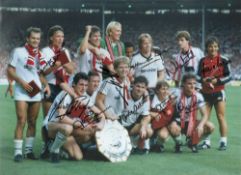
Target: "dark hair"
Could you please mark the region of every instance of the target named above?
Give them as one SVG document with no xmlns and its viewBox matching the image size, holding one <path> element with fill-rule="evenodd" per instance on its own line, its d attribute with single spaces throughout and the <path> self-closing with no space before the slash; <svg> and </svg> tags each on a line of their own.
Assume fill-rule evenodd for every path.
<svg viewBox="0 0 241 175">
<path fill-rule="evenodd" d="M 165 81 L 160 81 L 158 82 L 157 83 L 155 89 L 155 91 L 157 91 L 161 88 L 164 87 L 168 87 L 169 89 L 169 84 Z"/>
<path fill-rule="evenodd" d="M 196 75 L 192 73 L 188 73 L 184 74 L 184 76 L 182 78 L 181 85 L 183 85 L 187 80 L 191 79 L 195 79 L 196 81 Z"/>
<path fill-rule="evenodd" d="M 148 79 L 147 81 L 146 77 L 142 76 L 139 76 L 134 79 L 134 84 L 140 83 L 144 83 L 147 87 L 148 85 Z"/>
<path fill-rule="evenodd" d="M 91 37 L 94 33 L 99 32 L 100 32 L 100 28 L 97 26 L 93 25 L 92 27 L 91 25 L 91 31 L 89 37 Z"/>
<path fill-rule="evenodd" d="M 96 76 L 100 77 L 100 76 L 97 72 L 91 71 L 88 73 L 88 81 L 90 81 L 90 79 L 92 76 Z"/>
<path fill-rule="evenodd" d="M 72 84 L 75 85 L 80 81 L 78 80 L 82 80 L 80 79 L 88 81 L 88 75 L 87 74 L 83 72 L 78 72 L 80 73 L 76 73 L 73 79 L 73 80 Z"/>
<path fill-rule="evenodd" d="M 26 33 L 26 37 L 29 38 L 32 32 L 33 33 L 38 33 L 42 34 L 42 32 L 40 28 L 34 27 L 29 27 L 28 29 L 27 27 Z"/>
<path fill-rule="evenodd" d="M 56 33 L 54 32 L 61 31 L 64 33 L 64 31 L 62 27 L 58 25 L 57 25 L 50 27 L 48 31 L 48 38 L 50 45 L 51 43 L 50 37 L 51 37 Z"/>
<path fill-rule="evenodd" d="M 188 41 L 190 41 L 191 37 L 189 32 L 187 31 L 178 31 L 176 34 L 175 38 L 178 40 L 179 39 L 183 37 Z"/>
<path fill-rule="evenodd" d="M 209 36 L 211 37 L 208 37 L 205 43 L 205 50 L 207 51 L 209 45 L 215 43 L 217 43 L 219 48 L 220 48 L 220 43 L 217 37 L 213 36 Z"/>
<path fill-rule="evenodd" d="M 134 49 L 134 44 L 131 42 L 125 42 L 124 44 L 125 48 L 133 47 Z"/>
</svg>

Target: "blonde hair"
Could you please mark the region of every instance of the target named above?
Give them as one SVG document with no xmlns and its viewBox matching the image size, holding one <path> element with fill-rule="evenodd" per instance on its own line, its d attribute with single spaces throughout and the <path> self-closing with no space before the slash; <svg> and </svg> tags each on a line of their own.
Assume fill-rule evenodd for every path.
<svg viewBox="0 0 241 175">
<path fill-rule="evenodd" d="M 138 38 L 138 47 L 141 48 L 141 44 L 142 44 L 144 39 L 146 38 L 150 40 L 152 44 L 153 42 L 151 35 L 147 33 L 142 33 Z"/>
<path fill-rule="evenodd" d="M 107 25 L 106 30 L 106 34 L 108 37 L 111 31 L 114 27 L 121 27 L 121 23 L 120 23 L 116 21 L 112 21 Z"/>
<path fill-rule="evenodd" d="M 114 61 L 114 69 L 116 70 L 121 63 L 123 63 L 129 66 L 130 62 L 129 58 L 125 56 L 121 56 L 117 57 Z"/>
</svg>

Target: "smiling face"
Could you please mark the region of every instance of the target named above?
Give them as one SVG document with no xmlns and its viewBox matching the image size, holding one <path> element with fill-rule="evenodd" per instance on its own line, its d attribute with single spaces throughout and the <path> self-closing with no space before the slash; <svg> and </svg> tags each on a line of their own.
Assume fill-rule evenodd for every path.
<svg viewBox="0 0 241 175">
<path fill-rule="evenodd" d="M 122 29 L 120 25 L 115 25 L 117 26 L 113 26 L 113 28 L 111 28 L 109 35 L 111 39 L 113 42 L 118 41 L 120 40 L 121 32 L 122 34 Z"/>
<path fill-rule="evenodd" d="M 161 86 L 156 92 L 159 98 L 162 99 L 166 98 L 169 94 L 168 91 L 169 88 L 166 86 Z"/>
<path fill-rule="evenodd" d="M 129 72 L 129 65 L 123 62 L 121 63 L 120 63 L 116 69 L 116 72 L 119 77 L 123 79 L 125 79 L 127 76 Z"/>
<path fill-rule="evenodd" d="M 40 43 L 41 35 L 41 33 L 33 32 L 31 32 L 30 36 L 26 39 L 28 44 L 34 48 L 38 48 Z"/>
<path fill-rule="evenodd" d="M 209 44 L 207 48 L 208 55 L 211 57 L 214 57 L 218 55 L 219 48 L 218 44 L 219 43 L 213 42 Z"/>
<path fill-rule="evenodd" d="M 152 49 L 152 42 L 150 38 L 145 37 L 144 39 L 143 37 L 141 44 L 140 45 L 140 49 L 141 53 L 145 54 L 150 53 L 151 53 Z"/>
<path fill-rule="evenodd" d="M 89 41 L 93 46 L 98 47 L 100 44 L 101 36 L 100 32 L 96 32 L 92 34 L 91 33 L 89 40 Z"/>
<path fill-rule="evenodd" d="M 138 83 L 134 84 L 132 92 L 134 97 L 137 99 L 141 98 L 145 93 L 147 88 L 147 87 L 145 83 Z"/>
<path fill-rule="evenodd" d="M 88 86 L 88 81 L 83 79 L 80 79 L 77 84 L 73 86 L 74 90 L 78 96 L 79 96 L 83 95 L 86 91 Z"/>
<path fill-rule="evenodd" d="M 196 84 L 196 79 L 194 78 L 189 78 L 191 79 L 187 79 L 183 84 L 183 88 L 184 94 L 188 96 L 192 95 L 195 90 Z"/>
<path fill-rule="evenodd" d="M 52 45 L 58 48 L 61 48 L 63 44 L 64 40 L 64 33 L 63 32 L 59 30 L 60 31 L 56 31 L 53 35 L 53 36 L 50 37 L 50 38 Z"/>
<path fill-rule="evenodd" d="M 98 76 L 92 76 L 89 78 L 88 85 L 88 90 L 86 91 L 93 93 L 98 87 L 100 83 L 100 77 Z"/>
</svg>

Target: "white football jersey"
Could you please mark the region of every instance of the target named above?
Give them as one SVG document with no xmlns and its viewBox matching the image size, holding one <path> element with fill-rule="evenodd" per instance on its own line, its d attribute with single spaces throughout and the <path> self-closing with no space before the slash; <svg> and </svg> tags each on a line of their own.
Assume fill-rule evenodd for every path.
<svg viewBox="0 0 241 175">
<path fill-rule="evenodd" d="M 190 113 L 193 110 L 199 109 L 205 105 L 205 102 L 203 97 L 201 93 L 197 92 L 195 92 L 196 98 L 196 104 L 192 104 L 192 96 L 188 97 L 186 96 L 184 97 L 185 105 L 184 107 L 184 105 L 181 98 L 182 94 L 182 90 L 178 89 L 174 89 L 172 92 L 172 93 L 176 98 L 176 109 L 178 114 L 181 114 L 182 111 L 185 110 L 185 121 L 189 121 Z"/>
<path fill-rule="evenodd" d="M 183 75 L 183 74 L 187 72 L 188 67 L 192 67 L 194 72 L 192 73 L 197 74 L 198 65 L 200 60 L 200 59 L 204 57 L 204 54 L 202 50 L 198 48 L 192 46 L 186 54 L 181 53 L 177 54 L 175 60 L 177 64 L 176 74 L 174 75 L 173 79 L 179 81 L 180 81 Z"/>
<path fill-rule="evenodd" d="M 102 76 L 103 66 L 106 64 L 112 64 L 109 62 L 112 62 L 109 53 L 105 49 L 101 48 L 100 49 L 101 54 L 105 56 L 104 60 L 96 59 L 94 59 L 94 54 L 88 49 L 86 49 L 85 53 L 80 55 L 79 54 L 79 59 L 80 63 L 79 64 L 81 73 L 82 72 L 89 73 L 89 71 L 94 71 L 98 72 L 102 81 Z"/>
<path fill-rule="evenodd" d="M 107 111 L 112 114 L 119 116 L 121 115 L 125 105 L 124 94 L 124 83 L 129 89 L 129 82 L 125 82 L 120 84 L 115 77 L 110 77 L 102 81 L 101 85 L 98 92 L 104 94 L 105 96 L 105 107 L 109 109 Z"/>
<path fill-rule="evenodd" d="M 55 122 L 59 121 L 59 120 L 58 116 L 62 115 L 58 113 L 58 108 L 61 107 L 68 109 L 71 107 L 72 101 L 73 100 L 71 96 L 66 92 L 65 91 L 61 91 L 57 96 L 54 101 L 50 108 L 48 113 L 43 122 L 43 126 L 47 127 L 48 122 Z M 78 98 L 82 101 L 87 104 L 87 107 L 92 107 L 94 104 L 89 97 L 85 94 Z"/>
<path fill-rule="evenodd" d="M 42 88 L 41 82 L 40 81 L 38 72 L 40 71 L 39 67 L 39 60 L 37 59 L 35 59 L 35 66 L 31 68 L 29 68 L 25 65 L 27 65 L 28 56 L 29 54 L 25 47 L 21 47 L 15 49 L 12 54 L 10 63 L 8 63 L 16 69 L 16 74 L 22 79 L 28 83 L 33 80 L 34 80 L 40 89 Z M 16 81 L 15 87 L 15 91 L 14 96 L 15 100 L 28 101 L 41 101 L 41 93 L 38 93 L 38 94 L 31 98 L 27 93 L 22 87 L 23 86 L 19 85 Z"/>
<path fill-rule="evenodd" d="M 153 88 L 155 87 L 158 80 L 158 71 L 164 70 L 164 67 L 162 58 L 158 55 L 155 55 L 153 52 L 149 58 L 144 57 L 141 53 L 139 53 L 133 57 L 131 61 L 131 69 L 135 70 L 134 71 L 134 77 L 141 76 L 141 75 L 146 77 L 149 83 L 148 86 L 149 88 Z"/>
<path fill-rule="evenodd" d="M 46 65 L 44 66 L 44 70 L 45 70 L 51 67 L 52 66 L 53 66 L 54 61 L 53 57 L 54 59 L 55 54 L 53 50 L 48 46 L 44 48 L 43 47 L 42 52 L 45 58 Z M 49 74 L 45 76 L 48 83 L 51 84 L 56 85 L 57 83 L 56 77 L 54 73 L 52 72 L 49 73 Z M 57 69 L 59 70 L 63 68 L 62 66 Z M 64 49 L 66 49 L 65 47 Z M 68 50 L 67 51 L 68 53 Z"/>
<path fill-rule="evenodd" d="M 120 117 L 120 121 L 123 126 L 126 127 L 130 126 L 136 123 L 140 117 L 146 116 L 149 115 L 150 107 L 150 103 L 147 97 L 142 97 L 138 100 L 134 101 L 130 93 L 132 92 L 130 90 L 129 92 L 129 97 L 130 97 L 127 102 L 127 106 L 125 107 L 121 116 Z"/>
</svg>

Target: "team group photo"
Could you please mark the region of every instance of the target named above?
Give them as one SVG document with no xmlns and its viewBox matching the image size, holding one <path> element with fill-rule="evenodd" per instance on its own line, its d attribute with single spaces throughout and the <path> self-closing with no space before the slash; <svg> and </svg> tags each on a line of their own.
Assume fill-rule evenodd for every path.
<svg viewBox="0 0 241 175">
<path fill-rule="evenodd" d="M 18 175 L 35 174 L 117 174 L 176 174 L 195 175 L 208 174 L 216 175 L 241 173 L 240 115 L 241 83 L 241 10 L 241 4 L 238 0 L 221 1 L 169 0 L 136 1 L 120 0 L 84 0 L 78 1 L 74 0 L 44 1 L 30 1 L 2 0 L 0 7 L 0 64 L 0 112 L 1 116 L 0 143 L 0 174 L 14 174 Z"/>
</svg>

